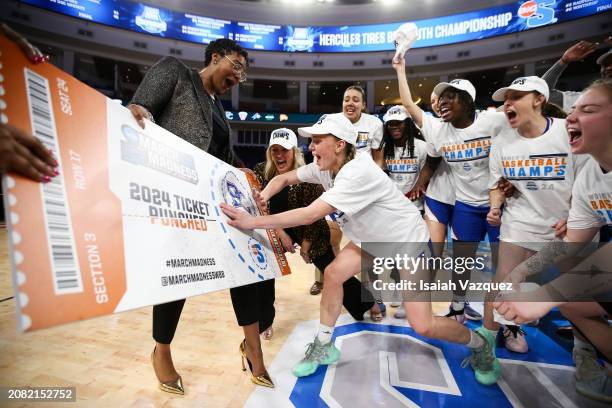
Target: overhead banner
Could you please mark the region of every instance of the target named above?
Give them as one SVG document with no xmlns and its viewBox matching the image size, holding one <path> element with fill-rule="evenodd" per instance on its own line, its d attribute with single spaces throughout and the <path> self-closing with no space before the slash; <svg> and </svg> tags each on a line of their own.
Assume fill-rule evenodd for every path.
<svg viewBox="0 0 612 408">
<path fill-rule="evenodd" d="M 247 49 L 273 51 L 322 53 L 327 52 L 365 52 L 394 50 L 393 33 L 404 21 L 386 24 L 345 26 L 308 26 L 270 25 L 238 21 L 230 21 L 160 8 L 128 0 L 21 0 L 21 2 L 63 14 L 106 25 L 161 37 L 198 43 L 207 43 L 218 38 L 231 38 Z M 531 0 L 515 2 L 465 13 L 414 21 L 418 28 L 419 38 L 411 48 L 432 47 L 488 38 L 555 24 L 602 13 L 612 11 L 612 0 Z"/>
<path fill-rule="evenodd" d="M 0 35 L 0 77 L 11 79 L 3 82 L 3 116 L 12 125 L 30 132 L 54 152 L 59 163 L 59 175 L 47 183 L 39 183 L 11 174 L 4 177 L 4 195 L 19 330 L 25 331 L 161 303 L 274 278 L 291 272 L 274 230 L 258 230 L 246 233 L 229 226 L 218 205 L 223 202 L 255 215 L 260 214 L 250 192 L 258 184 L 254 174 L 236 169 L 150 122 L 142 130 L 127 109 L 48 63 L 32 65 L 15 45 Z"/>
</svg>

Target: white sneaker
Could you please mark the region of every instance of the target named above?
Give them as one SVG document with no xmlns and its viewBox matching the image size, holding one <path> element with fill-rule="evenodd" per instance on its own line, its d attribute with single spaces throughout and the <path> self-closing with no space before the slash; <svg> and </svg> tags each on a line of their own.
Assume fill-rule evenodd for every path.
<svg viewBox="0 0 612 408">
<path fill-rule="evenodd" d="M 395 289 L 392 294 L 392 300 L 390 304 L 391 307 L 400 307 L 402 304 L 402 299 L 401 292 L 396 289 Z"/>
<path fill-rule="evenodd" d="M 573 360 L 576 366 L 575 376 L 577 380 L 592 379 L 600 376 L 604 370 L 597 361 L 597 356 L 590 350 L 584 348 L 574 347 L 572 354 Z"/>
</svg>

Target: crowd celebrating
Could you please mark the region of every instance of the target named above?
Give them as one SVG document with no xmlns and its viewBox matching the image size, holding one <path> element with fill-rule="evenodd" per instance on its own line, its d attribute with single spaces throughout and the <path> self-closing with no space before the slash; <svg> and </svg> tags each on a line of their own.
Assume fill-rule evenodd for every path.
<svg viewBox="0 0 612 408">
<path fill-rule="evenodd" d="M 612 50 L 607 50 L 597 59 L 602 75 L 581 91 L 556 89 L 556 82 L 568 64 L 579 64 L 598 47 L 583 40 L 567 50 L 542 78 L 534 76 L 517 77 L 490 96 L 501 106 L 495 111 L 476 109 L 477 86 L 462 78 L 436 84 L 431 95 L 431 113 L 414 103 L 406 72 L 411 55 L 395 57 L 392 64 L 397 76 L 401 105 L 390 107 L 382 120 L 365 112 L 365 91 L 357 85 L 346 88 L 340 112 L 323 115 L 315 125 L 296 129 L 299 135 L 308 139 L 314 162 L 305 164 L 295 131 L 283 127 L 272 131 L 265 161 L 254 168 L 263 190 L 254 192 L 257 203 L 268 213 L 257 217 L 226 204 L 220 205 L 231 226 L 244 230 L 275 228 L 286 252 L 298 251 L 304 262 L 315 266 L 323 273 L 319 328 L 303 359 L 292 368 L 297 377 L 312 375 L 320 365 L 333 364 L 341 358 L 332 336 L 343 305 L 354 319 L 363 320 L 366 313 L 377 322 L 387 311 L 378 292 L 354 276 L 361 272 L 363 259 L 377 254 L 366 253 L 362 244 L 385 242 L 417 257 L 427 250 L 441 256 L 448 240 L 452 240 L 455 256 L 474 257 L 482 240 L 496 243 L 494 281 L 519 284 L 580 252 L 581 243 L 602 242 L 596 252 L 609 259 L 612 219 Z M 527 353 L 529 346 L 521 324 L 538 320 L 557 307 L 573 326 L 577 392 L 598 400 L 612 402 L 612 327 L 608 319 L 612 311 L 609 295 L 612 285 L 604 274 L 589 277 L 588 294 L 568 291 L 572 278 L 563 273 L 538 288 L 532 301 L 495 296 L 485 299 L 483 313 L 470 306 L 466 290 L 455 289 L 446 316 L 435 315 L 428 292 L 399 294 L 392 304 L 398 308 L 394 316 L 406 319 L 417 334 L 467 346 L 470 352 L 463 365 L 471 367 L 479 384 L 495 385 L 502 371 L 495 352 L 498 333 L 507 349 L 516 353 Z M 194 70 L 173 57 L 166 57 L 150 68 L 128 107 L 142 128 L 148 119 L 223 161 L 239 166 L 230 141 L 231 130 L 218 96 L 247 79 L 248 53 L 230 39 L 219 39 L 208 44 L 202 69 Z M 274 279 L 230 289 L 233 308 L 246 339 L 238 346 L 256 385 L 275 387 L 265 367 L 261 339 L 271 339 L 275 310 Z M 0 169 L 44 182 L 57 175 L 55 159 L 34 137 L 5 123 L 0 127 Z M 173 364 L 170 348 L 185 300 L 154 306 L 152 363 L 162 391 L 183 394 L 183 381 Z M 18 42 L 34 62 L 43 62 L 45 58 L 4 25 L 3 33 Z M 472 331 L 465 324 L 466 320 L 482 320 L 482 325 Z M 429 280 L 430 271 L 418 270 L 415 274 Z M 398 281 L 404 271 L 393 269 L 391 276 Z M 340 249 L 340 231 L 349 242 Z M 467 270 L 460 279 L 471 279 Z"/>
</svg>

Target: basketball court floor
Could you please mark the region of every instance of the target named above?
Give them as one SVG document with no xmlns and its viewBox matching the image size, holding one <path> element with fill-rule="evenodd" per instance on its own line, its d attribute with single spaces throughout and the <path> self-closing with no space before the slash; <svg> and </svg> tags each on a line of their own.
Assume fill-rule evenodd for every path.
<svg viewBox="0 0 612 408">
<path fill-rule="evenodd" d="M 289 254 L 293 274 L 278 280 L 276 286 L 276 316 L 273 340 L 262 342 L 267 368 L 277 388 L 271 389 L 254 386 L 241 368 L 238 346 L 242 339 L 242 330 L 236 325 L 228 290 L 188 299 L 173 344 L 174 363 L 183 379 L 187 394 L 181 396 L 164 393 L 158 390 L 149 357 L 154 344 L 151 338 L 151 307 L 20 335 L 15 330 L 15 312 L 5 230 L 0 231 L 0 386 L 76 386 L 77 403 L 44 405 L 74 407 L 348 407 L 352 408 L 365 407 L 601 407 L 608 406 L 576 395 L 573 385 L 573 364 L 571 358 L 571 340 L 563 340 L 554 334 L 556 327 L 565 323 L 558 313 L 553 313 L 534 327 L 526 327 L 530 351 L 521 355 L 499 348 L 497 354 L 503 366 L 503 377 L 497 385 L 488 388 L 477 384 L 470 368 L 461 368 L 461 363 L 468 354 L 467 348 L 418 336 L 405 322 L 392 317 L 394 309 L 388 307 L 388 316 L 381 322 L 356 322 L 346 314 L 342 315 L 334 335 L 336 344 L 343 354 L 338 364 L 321 368 L 311 377 L 297 379 L 290 372 L 292 365 L 300 359 L 317 330 L 319 297 L 307 294 L 314 277 L 313 266 L 304 264 L 299 256 Z M 2 401 L 0 406 L 40 406 L 36 403 L 27 404 Z M 436 312 L 443 314 L 448 306 L 439 302 L 435 307 Z"/>
</svg>

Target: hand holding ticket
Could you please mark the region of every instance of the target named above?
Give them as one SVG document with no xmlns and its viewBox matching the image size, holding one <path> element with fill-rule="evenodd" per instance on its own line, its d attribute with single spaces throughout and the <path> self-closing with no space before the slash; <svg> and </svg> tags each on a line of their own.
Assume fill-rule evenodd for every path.
<svg viewBox="0 0 612 408">
<path fill-rule="evenodd" d="M 282 276 L 290 272 L 280 241 L 273 230 L 253 230 L 247 234 L 229 226 L 220 209 L 221 203 L 243 208 L 252 216 L 259 213 L 251 192 L 258 184 L 255 176 L 232 167 L 152 123 L 142 129 L 128 110 L 49 64 L 37 65 L 30 63 L 13 43 L 0 36 L 1 74 L 12 81 L 4 81 L 6 110 L 9 125 L 25 130 L 39 139 L 46 149 L 55 151 L 60 174 L 43 185 L 14 174 L 5 177 L 5 198 L 19 330 L 26 331 L 160 303 Z"/>
</svg>

